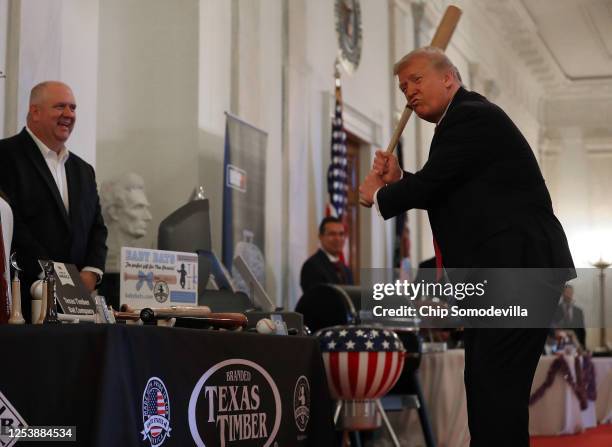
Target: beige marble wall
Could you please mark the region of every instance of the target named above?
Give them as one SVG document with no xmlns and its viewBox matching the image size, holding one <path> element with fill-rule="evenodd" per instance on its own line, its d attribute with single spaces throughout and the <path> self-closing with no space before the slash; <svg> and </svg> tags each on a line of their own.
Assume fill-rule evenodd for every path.
<svg viewBox="0 0 612 447">
<path fill-rule="evenodd" d="M 11 3 L 10 20 L 20 22 L 11 26 L 12 33 L 8 38 L 12 59 L 6 63 L 13 78 L 5 92 L 5 103 L 10 105 L 6 112 L 4 134 L 11 135 L 17 132 L 24 126 L 27 113 L 30 89 L 36 84 L 45 80 L 59 80 L 71 85 L 77 101 L 77 123 L 68 143 L 68 148 L 95 166 L 96 142 L 98 18 L 98 0 L 59 0 L 44 2 L 36 0 L 23 0 Z"/>
<path fill-rule="evenodd" d="M 161 220 L 188 200 L 193 189 L 199 184 L 198 171 L 198 51 L 199 5 L 197 0 L 183 0 L 176 2 L 141 0 L 106 0 L 100 3 L 99 27 L 100 39 L 99 52 L 97 144 L 98 178 L 100 182 L 128 172 L 135 172 L 144 178 L 153 216 L 147 236 L 140 241 L 140 246 L 147 247 L 156 246 L 158 225 Z"/>
<path fill-rule="evenodd" d="M 5 99 L 6 89 L 7 59 L 7 41 L 8 33 L 0 33 L 0 110 L 0 137 L 5 135 L 4 131 L 5 125 Z M 9 5 L 8 0 L 0 0 L 0 30 L 7 30 L 9 22 Z"/>
</svg>

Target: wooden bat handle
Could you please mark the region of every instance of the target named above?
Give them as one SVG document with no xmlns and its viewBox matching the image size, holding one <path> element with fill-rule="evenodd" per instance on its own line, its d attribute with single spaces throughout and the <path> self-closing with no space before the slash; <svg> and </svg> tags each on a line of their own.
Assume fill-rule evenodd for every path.
<svg viewBox="0 0 612 447">
<path fill-rule="evenodd" d="M 248 320 L 245 315 L 238 313 L 208 313 L 205 315 L 200 316 L 192 315 L 179 315 L 181 316 L 174 315 L 170 312 L 158 312 L 150 308 L 145 308 L 141 310 L 139 317 L 144 322 L 151 322 L 160 319 L 176 317 L 178 318 L 187 317 L 197 318 L 197 320 L 215 327 L 233 328 L 234 327 L 246 327 Z"/>
<path fill-rule="evenodd" d="M 432 39 L 430 46 L 436 47 L 445 50 L 456 27 L 461 16 L 462 12 L 458 7 L 451 5 L 446 10 Z M 412 113 L 412 111 L 407 104 L 396 126 L 391 139 L 385 152 L 389 154 L 393 153 L 398 144 L 399 140 Z M 372 204 L 365 201 L 360 198 L 360 205 L 371 209 Z"/>
<path fill-rule="evenodd" d="M 439 24 L 430 44 L 430 46 L 444 50 L 446 49 L 459 21 L 462 11 L 457 7 L 452 5 L 447 7 L 446 11 Z M 406 106 L 395 129 L 390 142 L 386 150 L 387 153 L 393 153 L 397 145 L 405 127 L 413 111 L 406 104 Z"/>
<path fill-rule="evenodd" d="M 458 23 L 462 12 L 459 8 L 453 5 L 448 6 L 442 19 L 432 39 L 430 46 L 446 50 L 447 47 Z"/>
<path fill-rule="evenodd" d="M 373 203 L 369 203 L 360 198 L 359 201 L 360 205 L 367 208 L 371 208 L 373 205 Z"/>
<path fill-rule="evenodd" d="M 410 109 L 407 104 L 402 114 L 398 123 L 397 124 L 391 139 L 388 146 L 386 150 L 387 153 L 392 154 L 398 144 L 399 140 L 408 121 L 412 113 L 412 109 Z"/>
<path fill-rule="evenodd" d="M 21 304 L 21 295 L 20 282 L 17 278 L 12 281 L 12 296 L 13 300 L 10 317 L 8 321 L 9 324 L 24 324 L 25 321 L 22 315 Z"/>
<path fill-rule="evenodd" d="M 138 313 L 126 312 L 113 311 L 113 314 L 116 320 L 121 321 L 136 321 L 140 320 L 140 316 Z"/>
<path fill-rule="evenodd" d="M 166 319 L 178 317 L 194 317 L 199 318 L 211 316 L 211 311 L 209 307 L 203 306 L 201 307 L 180 307 L 158 308 L 145 308 L 140 311 L 140 316 L 143 321 L 148 321 L 143 318 L 143 314 L 147 315 L 147 318 L 160 319 Z"/>
</svg>

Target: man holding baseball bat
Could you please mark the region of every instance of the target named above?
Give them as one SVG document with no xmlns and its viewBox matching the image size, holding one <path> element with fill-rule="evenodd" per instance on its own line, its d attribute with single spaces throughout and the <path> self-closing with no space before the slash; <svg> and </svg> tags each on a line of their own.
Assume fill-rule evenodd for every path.
<svg viewBox="0 0 612 447">
<path fill-rule="evenodd" d="M 402 171 L 395 156 L 388 152 L 377 151 L 371 171 L 360 188 L 361 203 L 367 206 L 375 205 L 382 217 L 387 219 L 412 208 L 427 209 L 434 239 L 437 263 L 448 271 L 454 268 L 480 269 L 489 268 L 545 268 L 557 275 L 544 278 L 541 283 L 546 285 L 538 290 L 538 305 L 552 319 L 563 282 L 574 275 L 573 264 L 563 229 L 553 213 L 550 197 L 533 153 L 524 137 L 505 113 L 481 95 L 463 88 L 458 71 L 441 49 L 426 47 L 410 52 L 395 65 L 394 70 L 409 106 L 421 119 L 437 124 L 428 159 L 422 169 L 415 173 Z M 547 328 L 525 329 L 473 327 L 465 330 L 465 379 L 471 447 L 529 447 L 528 404 L 533 376 L 546 338 Z"/>
</svg>

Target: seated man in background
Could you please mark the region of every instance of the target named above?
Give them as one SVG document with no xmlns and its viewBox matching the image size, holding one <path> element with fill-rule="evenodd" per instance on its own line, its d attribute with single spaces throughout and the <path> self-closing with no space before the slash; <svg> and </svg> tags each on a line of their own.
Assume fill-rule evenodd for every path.
<svg viewBox="0 0 612 447">
<path fill-rule="evenodd" d="M 573 299 L 574 293 L 573 285 L 566 284 L 562 293 L 562 296 L 555 317 L 555 327 L 561 329 L 573 330 L 582 347 L 586 347 L 586 334 L 583 310 L 576 305 Z"/>
<path fill-rule="evenodd" d="M 27 291 L 42 271 L 37 260 L 44 259 L 73 264 L 79 269 L 82 282 L 89 291 L 93 291 L 102 276 L 107 252 L 106 243 L 107 231 L 101 214 L 94 170 L 92 166 L 67 149 L 66 145 L 76 122 L 76 103 L 72 90 L 64 82 L 48 81 L 36 85 L 31 91 L 26 126 L 19 134 L 0 141 L 0 187 L 6 193 L 14 213 L 14 227 L 13 250 L 17 252 L 17 259 L 23 271 L 22 290 Z M 30 305 L 27 301 L 23 306 L 24 317 L 29 321 Z M 30 294 L 24 293 L 24 298 Z"/>
<path fill-rule="evenodd" d="M 345 240 L 345 235 L 344 226 L 338 217 L 325 217 L 321 222 L 319 226 L 319 237 L 321 248 L 304 263 L 301 270 L 300 280 L 300 284 L 304 293 L 310 288 L 320 283 L 342 284 L 353 285 L 353 274 L 341 259 L 341 256 Z"/>
</svg>

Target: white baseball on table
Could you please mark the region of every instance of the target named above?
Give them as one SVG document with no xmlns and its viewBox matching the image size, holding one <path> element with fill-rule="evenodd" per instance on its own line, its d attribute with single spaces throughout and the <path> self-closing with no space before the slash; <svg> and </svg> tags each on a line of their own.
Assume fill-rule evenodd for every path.
<svg viewBox="0 0 612 447">
<path fill-rule="evenodd" d="M 256 329 L 258 333 L 263 334 L 272 334 L 276 333 L 276 325 L 272 320 L 267 318 L 263 318 L 258 321 L 256 325 Z"/>
</svg>

